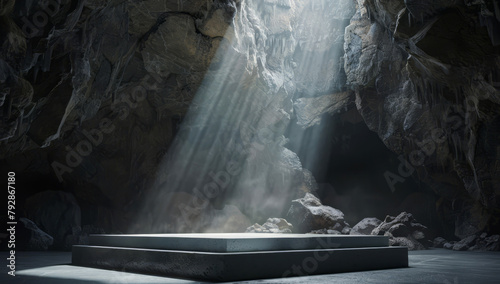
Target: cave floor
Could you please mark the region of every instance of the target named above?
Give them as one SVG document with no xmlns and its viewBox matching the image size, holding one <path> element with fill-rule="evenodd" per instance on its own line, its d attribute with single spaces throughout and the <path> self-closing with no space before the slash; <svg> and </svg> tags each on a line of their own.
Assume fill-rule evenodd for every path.
<svg viewBox="0 0 500 284">
<path fill-rule="evenodd" d="M 409 268 L 333 274 L 279 279 L 244 281 L 237 283 L 429 283 L 452 284 L 479 283 L 500 283 L 500 252 L 459 252 L 440 249 L 432 249 L 430 250 L 409 252 Z M 70 283 L 74 284 L 111 283 L 203 283 L 194 281 L 106 270 L 71 266 L 71 252 L 16 252 L 16 277 L 8 276 L 5 267 L 0 279 L 0 283 Z"/>
</svg>

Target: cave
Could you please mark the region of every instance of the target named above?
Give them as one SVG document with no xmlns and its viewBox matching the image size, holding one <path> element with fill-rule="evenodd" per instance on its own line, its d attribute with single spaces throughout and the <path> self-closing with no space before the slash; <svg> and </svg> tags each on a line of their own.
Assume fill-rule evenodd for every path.
<svg viewBox="0 0 500 284">
<path fill-rule="evenodd" d="M 65 283 L 69 281 L 109 283 L 154 283 L 197 280 L 232 281 L 260 279 L 327 283 L 338 277 L 343 281 L 385 283 L 393 276 L 396 282 L 443 283 L 497 283 L 500 243 L 500 0 L 463 1 L 361 0 L 218 0 L 28 1 L 0 0 L 0 167 L 7 189 L 1 221 L 7 226 L 0 239 L 8 270 L 0 279 L 12 283 Z M 302 262 L 302 271 L 286 269 Z M 330 256 L 319 262 L 320 251 Z"/>
</svg>

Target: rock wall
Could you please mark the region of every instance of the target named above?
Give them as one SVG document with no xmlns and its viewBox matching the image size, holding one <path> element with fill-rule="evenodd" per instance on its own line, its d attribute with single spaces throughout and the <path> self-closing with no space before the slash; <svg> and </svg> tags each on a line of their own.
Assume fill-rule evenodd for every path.
<svg viewBox="0 0 500 284">
<path fill-rule="evenodd" d="M 345 68 L 347 76 L 347 84 L 356 94 L 356 106 L 369 128 L 377 133 L 388 148 L 402 156 L 400 172 L 386 172 L 387 181 L 396 190 L 408 176 L 413 175 L 430 184 L 443 199 L 436 205 L 442 215 L 456 222 L 455 236 L 463 237 L 485 230 L 493 230 L 498 223 L 499 209 L 500 170 L 499 166 L 500 152 L 498 146 L 500 115 L 500 73 L 500 50 L 495 38 L 489 36 L 493 28 L 480 26 L 486 15 L 494 16 L 494 9 L 488 10 L 492 3 L 461 1 L 403 1 L 359 0 L 357 4 L 357 10 L 345 32 Z"/>
<path fill-rule="evenodd" d="M 238 1 L 153 1 L 30 1 L 26 2 L 2 1 L 2 51 L 0 61 L 2 100 L 0 115 L 2 119 L 0 156 L 4 159 L 1 166 L 24 175 L 25 190 L 19 195 L 19 199 L 41 191 L 55 189 L 71 192 L 78 200 L 84 212 L 82 216 L 85 223 L 96 224 L 109 230 L 123 230 L 133 212 L 134 203 L 155 179 L 157 166 L 169 147 L 180 121 L 185 114 L 212 60 L 216 61 L 215 54 L 237 10 Z"/>
<path fill-rule="evenodd" d="M 138 227 L 146 226 L 147 230 L 174 231 L 180 226 L 187 231 L 211 229 L 211 216 L 225 210 L 225 205 L 233 204 L 254 222 L 264 222 L 270 216 L 284 216 L 292 199 L 298 198 L 306 192 L 315 192 L 316 182 L 310 172 L 302 167 L 301 161 L 295 153 L 286 148 L 287 139 L 284 135 L 295 113 L 294 102 L 301 96 L 310 96 L 302 85 L 321 81 L 321 90 L 317 89 L 312 93 L 316 96 L 341 89 L 336 75 L 342 70 L 341 55 L 330 58 L 322 53 L 318 53 L 321 58 L 326 58 L 325 69 L 309 78 L 305 71 L 309 70 L 314 46 L 319 50 L 341 52 L 343 43 L 343 28 L 355 8 L 349 1 L 337 1 L 339 11 L 344 11 L 346 6 L 351 8 L 338 18 L 328 19 L 328 9 L 334 9 L 334 3 L 327 1 L 270 1 L 258 2 L 242 1 L 229 32 L 232 38 L 228 38 L 227 48 L 217 51 L 225 55 L 215 67 L 207 72 L 173 145 L 160 167 L 161 171 L 149 196 L 155 199 L 146 200 L 142 216 L 153 212 L 147 224 L 139 220 Z M 159 195 L 164 201 L 173 192 L 183 192 L 183 197 L 179 199 L 180 206 L 156 203 Z M 304 18 L 314 21 L 320 29 L 320 33 L 305 33 L 308 23 Z M 174 216 L 185 216 L 190 222 L 180 219 Z M 337 29 L 329 30 L 330 25 Z M 312 20 L 315 15 L 318 19 Z"/>
</svg>

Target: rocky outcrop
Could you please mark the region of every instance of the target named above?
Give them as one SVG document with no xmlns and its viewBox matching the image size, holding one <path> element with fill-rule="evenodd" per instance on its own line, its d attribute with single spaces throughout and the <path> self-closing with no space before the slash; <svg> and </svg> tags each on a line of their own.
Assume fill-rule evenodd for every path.
<svg viewBox="0 0 500 284">
<path fill-rule="evenodd" d="M 385 177 L 391 191 L 397 190 L 412 173 L 426 182 L 443 198 L 438 207 L 441 216 L 456 216 L 455 220 L 445 219 L 441 222 L 455 222 L 455 235 L 461 238 L 496 226 L 499 220 L 498 190 L 500 186 L 498 160 L 500 153 L 492 137 L 498 135 L 500 94 L 499 83 L 500 51 L 488 33 L 488 28 L 478 28 L 483 21 L 477 12 L 488 6 L 479 1 L 440 1 L 396 1 L 358 0 L 355 15 L 346 29 L 344 50 L 347 84 L 356 94 L 356 107 L 370 129 L 376 132 L 388 148 L 401 156 L 401 166 L 397 169 L 385 171 Z"/>
<path fill-rule="evenodd" d="M 427 227 L 419 223 L 418 224 L 411 214 L 402 211 L 397 217 L 387 216 L 384 221 L 371 232 L 372 235 L 382 235 L 389 236 L 390 245 L 395 246 L 407 246 L 409 250 L 420 250 L 424 249 L 431 244 L 429 233 Z"/>
</svg>

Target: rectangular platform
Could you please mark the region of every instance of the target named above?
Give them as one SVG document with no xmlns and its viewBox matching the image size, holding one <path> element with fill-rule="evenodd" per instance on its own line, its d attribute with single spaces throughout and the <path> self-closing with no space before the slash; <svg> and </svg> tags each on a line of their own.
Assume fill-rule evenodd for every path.
<svg viewBox="0 0 500 284">
<path fill-rule="evenodd" d="M 208 234 L 149 234 L 127 235 L 90 235 L 89 240 L 89 244 L 95 246 L 129 247 L 140 248 L 172 250 L 182 250 L 206 252 L 245 252 L 262 251 L 316 249 L 321 248 L 325 249 L 342 248 L 381 247 L 387 247 L 389 244 L 388 237 L 384 236 L 335 235 L 311 234 L 270 234 L 248 233 L 225 233 L 217 234 L 212 233 Z"/>
<path fill-rule="evenodd" d="M 408 267 L 408 252 L 406 247 L 362 248 L 311 250 L 272 251 L 229 253 L 217 253 L 181 251 L 88 246 L 74 246 L 72 261 L 74 265 L 142 273 L 207 281 L 234 281 L 286 277 L 359 271 Z"/>
<path fill-rule="evenodd" d="M 234 281 L 297 276 L 408 267 L 408 251 L 406 247 L 388 247 L 388 237 L 380 236 L 346 236 L 340 235 L 248 234 L 173 234 L 151 235 L 92 235 L 90 239 L 91 245 L 85 246 L 73 246 L 72 263 L 75 265 L 116 270 L 208 281 Z M 348 247 L 358 245 L 363 247 Z"/>
</svg>

